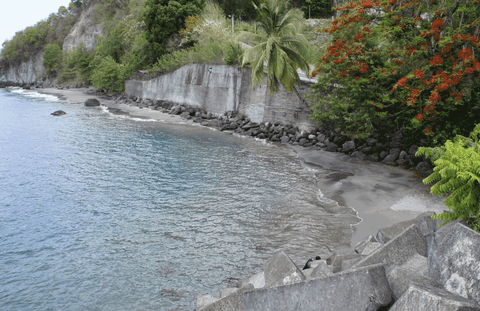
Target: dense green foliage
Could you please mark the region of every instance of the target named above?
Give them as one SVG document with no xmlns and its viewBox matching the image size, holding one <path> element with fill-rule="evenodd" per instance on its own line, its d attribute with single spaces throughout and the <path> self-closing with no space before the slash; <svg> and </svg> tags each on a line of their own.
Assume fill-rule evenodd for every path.
<svg viewBox="0 0 480 311">
<path fill-rule="evenodd" d="M 46 20 L 38 22 L 35 26 L 29 27 L 22 31 L 17 32 L 15 36 L 10 40 L 3 42 L 2 46 L 1 57 L 10 63 L 19 63 L 27 60 L 34 55 L 42 51 L 47 44 L 54 44 L 62 46 L 64 40 L 79 17 L 79 5 L 72 1 L 68 10 L 64 6 L 60 7 L 57 14 L 52 13 Z"/>
<path fill-rule="evenodd" d="M 436 219 L 442 219 L 444 224 L 450 221 L 458 219 L 463 219 L 475 230 L 480 231 L 480 146 L 479 142 L 480 134 L 480 124 L 477 124 L 474 130 L 470 134 L 470 139 L 459 135 L 452 141 L 448 140 L 443 147 L 431 148 L 419 148 L 417 156 L 424 155 L 432 159 L 435 165 L 434 172 L 424 180 L 425 185 L 433 182 L 438 181 L 435 185 L 431 187 L 431 193 L 440 196 L 449 193 L 445 203 L 452 211 L 438 215 Z"/>
<path fill-rule="evenodd" d="M 146 38 L 150 44 L 149 48 L 157 58 L 166 53 L 167 41 L 176 33 L 181 29 L 185 28 L 185 21 L 188 16 L 200 15 L 205 4 L 205 0 L 147 0 L 144 15 L 144 20 L 146 27 Z"/>
<path fill-rule="evenodd" d="M 354 135 L 367 136 L 375 129 L 383 131 L 403 128 L 406 137 L 416 141 L 422 134 L 433 145 L 442 143 L 458 134 L 467 135 L 473 128 L 480 114 L 479 83 L 480 64 L 476 58 L 480 51 L 478 33 L 479 27 L 480 3 L 476 1 L 463 2 L 448 0 L 435 1 L 427 0 L 410 0 L 404 1 L 390 0 L 378 1 L 364 0 L 360 2 L 351 2 L 338 9 L 343 15 L 334 20 L 329 28 L 324 30 L 333 36 L 333 43 L 319 64 L 316 72 L 319 82 L 315 87 L 318 97 L 314 118 L 321 123 L 332 122 Z"/>
<path fill-rule="evenodd" d="M 55 44 L 49 44 L 44 47 L 44 61 L 43 63 L 47 73 L 49 75 L 58 73 L 61 68 L 62 56 L 62 49 L 59 45 Z"/>
<path fill-rule="evenodd" d="M 267 63 L 267 80 L 269 87 L 271 93 L 278 90 L 280 81 L 288 91 L 292 91 L 294 82 L 300 84 L 300 79 L 296 69 L 300 68 L 303 71 L 308 74 L 310 71 L 309 65 L 303 56 L 308 51 L 307 42 L 303 35 L 298 31 L 299 23 L 303 19 L 303 15 L 299 9 L 293 8 L 289 8 L 289 3 L 281 0 L 268 0 L 256 8 L 258 12 L 257 21 L 257 30 L 255 33 L 247 32 L 242 32 L 239 37 L 249 43 L 256 44 L 251 48 L 247 49 L 244 55 L 242 66 L 251 65 L 252 69 L 252 85 L 254 88 L 256 84 L 262 85 L 264 77 L 264 64 Z"/>
</svg>

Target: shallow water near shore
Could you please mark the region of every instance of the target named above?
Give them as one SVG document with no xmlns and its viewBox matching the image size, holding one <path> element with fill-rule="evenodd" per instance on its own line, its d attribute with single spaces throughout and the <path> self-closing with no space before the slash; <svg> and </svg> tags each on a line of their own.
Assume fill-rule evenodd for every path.
<svg viewBox="0 0 480 311">
<path fill-rule="evenodd" d="M 326 247 L 339 251 L 349 249 L 355 225 L 362 221 L 353 208 L 340 205 L 317 186 L 330 172 L 319 167 L 306 165 L 294 152 L 283 147 L 195 126 L 187 126 L 173 122 L 157 122 L 110 113 L 102 108 L 90 108 L 53 96 L 20 90 L 0 90 L 0 269 L 0 310 L 167 310 L 172 309 L 193 310 L 196 295 L 213 293 L 233 285 L 237 278 L 245 278 L 262 270 L 264 262 L 281 249 L 300 265 Z M 56 117 L 49 114 L 60 109 L 66 111 L 67 115 Z"/>
</svg>

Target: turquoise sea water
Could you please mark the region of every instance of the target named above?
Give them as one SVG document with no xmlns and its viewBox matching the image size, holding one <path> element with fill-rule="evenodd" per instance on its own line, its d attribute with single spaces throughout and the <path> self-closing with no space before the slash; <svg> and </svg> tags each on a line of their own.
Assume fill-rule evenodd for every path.
<svg viewBox="0 0 480 311">
<path fill-rule="evenodd" d="M 263 262 L 280 250 L 284 250 L 300 265 L 325 245 L 335 249 L 348 248 L 352 234 L 352 225 L 359 222 L 355 212 L 323 197 L 315 182 L 325 174 L 323 170 L 307 167 L 290 151 L 278 146 L 198 127 L 169 123 L 153 122 L 111 114 L 102 108 L 89 108 L 35 92 L 15 90 L 0 90 L 0 310 L 193 310 L 196 295 L 212 294 L 232 285 L 237 278 L 244 278 L 262 270 Z M 68 114 L 57 118 L 50 114 L 60 108 Z"/>
</svg>

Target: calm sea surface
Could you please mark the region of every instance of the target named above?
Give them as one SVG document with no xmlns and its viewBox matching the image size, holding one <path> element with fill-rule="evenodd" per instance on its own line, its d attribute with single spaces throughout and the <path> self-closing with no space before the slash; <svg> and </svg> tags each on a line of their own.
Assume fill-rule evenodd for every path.
<svg viewBox="0 0 480 311">
<path fill-rule="evenodd" d="M 197 294 L 214 294 L 223 288 L 232 286 L 236 278 L 244 278 L 261 271 L 265 260 L 282 249 L 301 265 L 325 245 L 336 249 L 349 248 L 353 224 L 360 222 L 354 211 L 322 196 L 315 182 L 327 172 L 306 166 L 290 151 L 279 146 L 193 126 L 148 121 L 113 115 L 100 108 L 89 108 L 31 91 L 13 90 L 0 90 L 0 310 L 168 310 L 172 309 L 193 310 Z M 50 114 L 60 108 L 68 115 L 55 117 Z"/>
</svg>

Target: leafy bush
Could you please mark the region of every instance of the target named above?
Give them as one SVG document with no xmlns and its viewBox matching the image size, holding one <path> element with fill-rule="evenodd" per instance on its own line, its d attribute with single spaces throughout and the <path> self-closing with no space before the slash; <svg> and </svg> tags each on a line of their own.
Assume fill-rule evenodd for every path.
<svg viewBox="0 0 480 311">
<path fill-rule="evenodd" d="M 239 65 L 242 63 L 243 59 L 244 52 L 239 42 L 233 41 L 229 41 L 224 45 L 223 50 L 223 60 L 225 64 L 230 65 Z"/>
<path fill-rule="evenodd" d="M 480 112 L 480 102 L 478 97 L 480 64 L 476 57 L 480 52 L 478 39 L 480 3 L 474 1 L 462 2 L 447 0 L 433 2 L 428 0 L 399 0 L 379 1 L 363 0 L 359 2 L 351 2 L 338 9 L 344 14 L 332 22 L 331 27 L 323 30 L 334 36 L 333 41 L 317 68 L 319 83 L 315 86 L 316 92 L 324 94 L 319 99 L 315 108 L 314 118 L 321 123 L 332 121 L 349 132 L 371 133 L 376 128 L 382 127 L 388 130 L 405 128 L 405 136 L 413 140 L 424 134 L 431 145 L 441 143 L 457 134 L 466 135 L 475 127 L 474 123 Z"/>
<path fill-rule="evenodd" d="M 47 72 L 47 75 L 56 74 L 61 69 L 62 57 L 62 50 L 60 46 L 56 44 L 50 44 L 45 46 L 44 51 L 44 60 L 43 64 Z"/>
<path fill-rule="evenodd" d="M 443 219 L 443 224 L 456 219 L 463 219 L 475 230 L 480 231 L 480 147 L 479 143 L 480 133 L 480 124 L 477 124 L 475 128 L 470 135 L 470 139 L 459 135 L 452 141 L 448 140 L 442 148 L 420 148 L 417 152 L 417 156 L 424 155 L 431 158 L 435 164 L 434 173 L 423 180 L 424 184 L 429 184 L 433 182 L 438 181 L 435 185 L 431 187 L 431 193 L 440 196 L 450 192 L 450 194 L 444 203 L 454 212 L 449 212 L 437 215 L 437 219 Z"/>
<path fill-rule="evenodd" d="M 167 41 L 176 33 L 181 29 L 185 28 L 185 21 L 188 16 L 196 16 L 201 12 L 205 4 L 205 0 L 180 0 L 176 1 L 170 0 L 147 0 L 145 3 L 144 20 L 146 27 L 146 38 L 150 43 L 150 49 L 152 49 L 156 57 L 160 57 L 161 55 L 165 54 Z"/>
<path fill-rule="evenodd" d="M 127 76 L 127 72 L 126 68 L 117 63 L 110 55 L 101 59 L 98 65 L 93 71 L 92 74 L 91 79 L 94 87 L 112 92 L 123 92 L 125 80 Z"/>
</svg>

